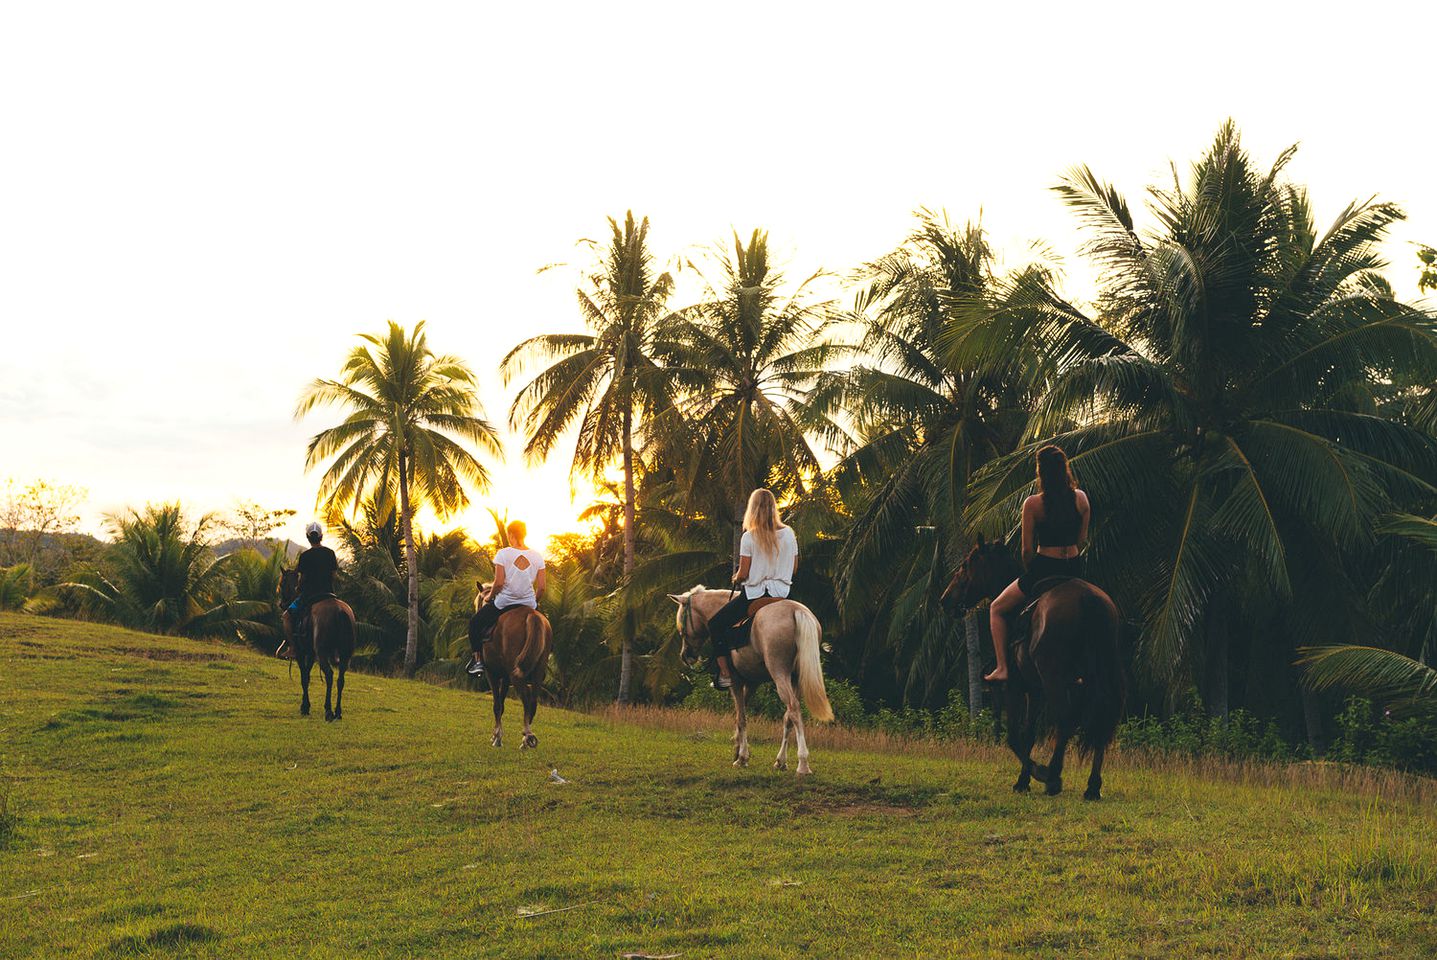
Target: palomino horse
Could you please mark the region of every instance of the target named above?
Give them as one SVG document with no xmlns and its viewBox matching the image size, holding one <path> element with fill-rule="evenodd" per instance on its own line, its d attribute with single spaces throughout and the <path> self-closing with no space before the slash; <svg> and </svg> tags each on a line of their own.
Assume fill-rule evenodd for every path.
<svg viewBox="0 0 1437 960">
<path fill-rule="evenodd" d="M 347 669 L 353 654 L 356 633 L 354 612 L 345 602 L 333 596 L 316 600 L 309 608 L 309 629 L 302 636 L 291 636 L 295 659 L 300 667 L 303 694 L 300 710 L 301 716 L 310 714 L 309 684 L 312 666 L 318 661 L 326 683 L 326 721 L 342 720 L 342 699 Z M 299 593 L 300 576 L 297 570 L 287 569 L 282 572 L 280 586 L 283 606 L 287 608 Z M 338 668 L 337 689 L 334 670 Z M 287 627 L 289 618 L 286 613 L 285 620 Z"/>
<path fill-rule="evenodd" d="M 511 685 L 523 703 L 523 734 L 521 750 L 539 746 L 531 726 L 537 709 L 539 693 L 553 645 L 551 624 L 543 614 L 526 606 L 517 606 L 504 610 L 482 647 L 485 671 L 490 678 L 495 726 L 491 742 L 494 747 L 502 747 L 502 718 L 507 696 Z M 479 638 L 475 637 L 476 626 L 472 617 L 470 623 L 471 643 Z M 483 602 L 476 597 L 476 608 Z"/>
<path fill-rule="evenodd" d="M 746 700 L 752 689 L 771 679 L 785 708 L 781 746 L 773 767 L 786 770 L 789 733 L 795 733 L 797 752 L 797 776 L 810 775 L 809 756 L 799 698 L 793 682 L 796 673 L 801 695 L 815 721 L 832 721 L 834 717 L 825 689 L 820 660 L 821 625 L 805 605 L 788 599 L 772 602 L 757 611 L 752 618 L 749 644 L 732 651 L 733 683 L 732 692 L 736 718 L 734 766 L 747 766 L 750 754 L 746 731 Z M 682 657 L 689 664 L 695 663 L 711 617 L 734 596 L 729 591 L 705 589 L 701 584 L 682 594 L 668 596 L 679 605 L 676 622 L 683 641 Z"/>
<path fill-rule="evenodd" d="M 1123 709 L 1124 691 L 1118 651 L 1118 617 L 1115 605 L 1104 591 L 1080 578 L 1056 579 L 1038 582 L 1039 596 L 1030 605 L 1030 639 L 1011 646 L 1006 696 L 1008 744 L 1022 764 L 1014 791 L 1028 792 L 1030 776 L 1046 784 L 1047 795 L 1061 792 L 1065 749 L 1076 731 L 1081 751 L 1092 753 L 1092 764 L 1084 799 L 1100 800 L 1104 755 L 1113 738 Z M 942 604 L 951 611 L 972 607 L 982 599 L 995 597 L 1019 575 L 1019 565 L 1003 544 L 979 540 L 957 571 L 942 596 Z M 1057 735 L 1053 754 L 1048 766 L 1035 763 L 1031 757 L 1040 703 L 1045 701 Z M 1017 637 L 1020 628 L 1015 624 L 1012 636 Z"/>
</svg>

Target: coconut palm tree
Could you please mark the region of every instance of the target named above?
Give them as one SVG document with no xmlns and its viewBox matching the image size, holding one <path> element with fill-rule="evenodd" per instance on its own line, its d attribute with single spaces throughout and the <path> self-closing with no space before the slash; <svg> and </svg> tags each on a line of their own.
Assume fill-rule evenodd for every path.
<svg viewBox="0 0 1437 960">
<path fill-rule="evenodd" d="M 1057 188 L 1089 236 L 1086 251 L 1100 270 L 1100 295 L 1092 316 L 1058 298 L 1049 286 L 1010 285 L 962 304 L 946 345 L 955 363 L 1028 371 L 1041 380 L 1044 395 L 1028 424 L 1025 447 L 991 465 L 977 483 L 973 516 L 989 531 L 1008 531 L 1031 484 L 1033 448 L 1052 441 L 1065 448 L 1096 506 L 1092 561 L 1103 581 L 1121 589 L 1145 617 L 1144 660 L 1155 676 L 1171 680 L 1196 652 L 1206 665 L 1205 697 L 1212 713 L 1226 713 L 1230 610 L 1283 604 L 1286 622 L 1321 633 L 1362 627 L 1359 598 L 1340 559 L 1371 540 L 1378 516 L 1413 497 L 1437 494 L 1437 441 L 1414 427 L 1361 412 L 1352 396 L 1381 381 L 1431 383 L 1437 376 L 1437 328 L 1430 313 L 1398 301 L 1382 277 L 1378 245 L 1402 213 L 1389 203 L 1349 205 L 1323 235 L 1316 233 L 1306 193 L 1281 179 L 1292 149 L 1263 171 L 1242 150 L 1236 128 L 1228 122 L 1185 182 L 1151 192 L 1155 229 L 1141 232 L 1125 199 L 1086 168 L 1077 169 Z"/>
<path fill-rule="evenodd" d="M 386 334 L 361 336 L 362 344 L 352 349 L 337 379 L 317 379 L 303 390 L 294 415 L 299 420 L 318 406 L 333 405 L 350 410 L 344 421 L 313 436 L 307 448 L 306 469 L 330 462 L 321 480 L 317 501 L 332 515 L 352 511 L 370 497 L 396 504 L 404 541 L 408 589 L 408 621 L 404 660 L 406 673 L 412 674 L 417 665 L 419 630 L 419 575 L 413 521 L 415 510 L 428 505 L 441 520 L 468 506 L 465 483 L 480 491 L 489 488 L 489 474 L 480 460 L 461 441 L 496 459 L 503 456 L 497 433 L 483 415 L 474 375 L 458 357 L 435 354 L 428 345 L 422 320 L 411 333 L 391 320 Z"/>
<path fill-rule="evenodd" d="M 919 209 L 915 230 L 898 249 L 860 268 L 855 278 L 861 285 L 851 320 L 862 334 L 857 346 L 862 360 L 849 369 L 824 377 L 814 405 L 847 412 L 859 440 L 832 473 L 855 513 L 838 562 L 840 596 L 846 610 L 880 611 L 869 619 L 869 645 L 890 651 L 907 698 L 942 702 L 958 658 L 950 639 L 951 625 L 935 606 L 929 580 L 953 568 L 968 537 L 962 521 L 969 477 L 975 469 L 1018 445 L 1034 395 L 1019 371 L 955 365 L 941 347 L 954 301 L 983 295 L 997 282 L 993 255 L 980 225 L 952 226 L 944 213 Z M 983 634 L 975 617 L 966 624 L 970 665 L 969 706 L 979 709 Z M 873 577 L 871 571 L 901 558 L 891 576 Z"/>
<path fill-rule="evenodd" d="M 611 218 L 609 243 L 595 249 L 598 261 L 582 282 L 576 298 L 588 333 L 539 335 L 521 343 L 501 362 L 506 384 L 535 365 L 547 364 L 517 393 L 510 412 L 511 423 L 528 435 L 524 454 L 531 463 L 543 462 L 571 425 L 579 428 L 570 472 L 600 479 L 618 460 L 624 477 L 624 574 L 634 567 L 636 474 L 636 451 L 649 419 L 671 409 L 670 377 L 657 360 L 674 281 L 668 272 L 656 273 L 647 241 L 649 220 L 636 221 L 631 211 L 621 225 Z M 633 637 L 624 636 L 617 702 L 628 703 L 632 678 Z"/>
<path fill-rule="evenodd" d="M 718 247 L 714 252 L 719 274 L 699 303 L 676 313 L 669 322 L 662 357 L 679 391 L 681 416 L 666 433 L 666 449 L 658 454 L 679 467 L 690 495 L 699 497 L 699 508 L 713 515 L 728 514 L 735 563 L 746 500 L 754 488 L 768 485 L 781 498 L 801 493 L 822 471 L 815 440 L 842 442 L 843 434 L 832 418 L 808 405 L 808 395 L 822 373 L 845 349 L 827 340 L 832 305 L 812 293 L 817 273 L 790 288 L 770 260 L 767 233 L 755 229 L 746 244 L 735 232 L 731 252 Z"/>
</svg>

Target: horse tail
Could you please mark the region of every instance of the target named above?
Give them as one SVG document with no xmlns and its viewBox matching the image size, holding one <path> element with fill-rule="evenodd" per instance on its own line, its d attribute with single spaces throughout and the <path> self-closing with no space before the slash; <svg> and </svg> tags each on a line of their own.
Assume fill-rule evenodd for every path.
<svg viewBox="0 0 1437 960">
<path fill-rule="evenodd" d="M 334 633 L 333 642 L 329 644 L 331 667 L 347 667 L 348 662 L 352 656 L 356 640 L 356 626 L 352 612 L 346 605 L 336 604 L 333 629 Z"/>
<path fill-rule="evenodd" d="M 513 662 L 512 674 L 516 680 L 524 680 L 530 671 L 529 660 L 532 655 L 536 660 L 543 647 L 544 618 L 536 611 L 530 610 L 526 616 L 526 623 L 524 643 Z"/>
<path fill-rule="evenodd" d="M 1118 620 L 1115 609 L 1105 595 L 1087 591 L 1081 598 L 1082 614 L 1080 620 L 1086 648 L 1085 699 L 1079 731 L 1078 746 L 1083 753 L 1090 753 L 1094 748 L 1107 746 L 1113 739 L 1123 711 L 1125 692 L 1118 640 Z"/>
<path fill-rule="evenodd" d="M 797 663 L 801 696 L 814 720 L 827 722 L 834 721 L 834 715 L 826 693 L 820 658 L 821 627 L 817 619 L 808 608 L 798 605 L 794 613 L 796 633 Z"/>
</svg>

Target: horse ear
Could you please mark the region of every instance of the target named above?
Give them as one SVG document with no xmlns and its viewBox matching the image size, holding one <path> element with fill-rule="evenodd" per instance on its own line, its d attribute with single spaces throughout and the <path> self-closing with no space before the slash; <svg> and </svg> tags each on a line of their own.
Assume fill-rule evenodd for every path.
<svg viewBox="0 0 1437 960">
<path fill-rule="evenodd" d="M 685 597 L 682 595 L 671 594 L 667 594 L 668 598 L 676 603 L 681 605 L 684 601 Z"/>
</svg>

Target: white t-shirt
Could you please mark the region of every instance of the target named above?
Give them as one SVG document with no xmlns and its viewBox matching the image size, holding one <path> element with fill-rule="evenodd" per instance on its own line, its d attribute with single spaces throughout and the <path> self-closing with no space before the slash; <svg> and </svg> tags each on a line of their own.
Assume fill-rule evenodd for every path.
<svg viewBox="0 0 1437 960">
<path fill-rule="evenodd" d="M 504 583 L 498 593 L 492 598 L 497 607 L 504 608 L 520 604 L 535 609 L 537 605 L 534 583 L 539 571 L 544 570 L 544 560 L 538 552 L 531 549 L 520 550 L 512 547 L 505 547 L 497 551 L 494 558 L 494 566 L 505 571 Z M 517 564 L 521 557 L 526 561 L 522 569 Z"/>
<path fill-rule="evenodd" d="M 742 534 L 740 545 L 740 555 L 751 559 L 748 576 L 744 583 L 745 593 L 749 599 L 755 599 L 766 594 L 775 597 L 788 597 L 798 551 L 796 536 L 791 527 L 782 527 L 777 532 L 777 554 L 771 557 L 758 548 L 750 532 L 746 531 Z"/>
</svg>

